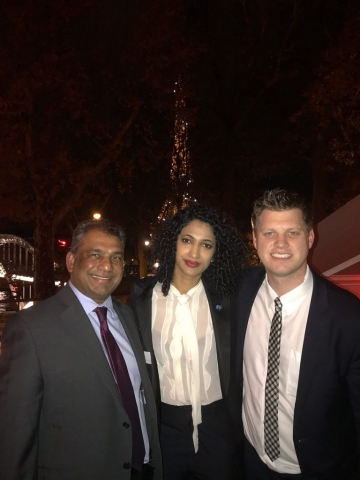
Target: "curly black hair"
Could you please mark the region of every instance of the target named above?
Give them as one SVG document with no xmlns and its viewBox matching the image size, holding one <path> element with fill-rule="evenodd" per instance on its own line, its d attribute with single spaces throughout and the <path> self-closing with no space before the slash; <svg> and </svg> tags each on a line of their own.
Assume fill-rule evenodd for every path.
<svg viewBox="0 0 360 480">
<path fill-rule="evenodd" d="M 248 248 L 229 217 L 225 214 L 209 207 L 196 204 L 181 210 L 170 219 L 166 221 L 161 230 L 154 240 L 153 255 L 159 263 L 157 275 L 159 281 L 162 285 L 162 292 L 165 296 L 168 294 L 175 267 L 177 237 L 189 223 L 195 220 L 208 224 L 212 227 L 216 241 L 216 248 L 214 256 L 209 266 L 203 274 L 207 281 L 210 288 L 222 296 L 228 296 L 236 291 L 237 283 L 243 268 L 248 265 Z"/>
</svg>

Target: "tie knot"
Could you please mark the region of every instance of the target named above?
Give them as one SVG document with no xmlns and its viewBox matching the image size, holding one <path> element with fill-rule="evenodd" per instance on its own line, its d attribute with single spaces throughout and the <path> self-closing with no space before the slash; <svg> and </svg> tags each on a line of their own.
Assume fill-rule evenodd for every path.
<svg viewBox="0 0 360 480">
<path fill-rule="evenodd" d="M 107 320 L 107 307 L 103 306 L 104 307 L 97 307 L 93 310 L 95 311 L 99 319 L 100 323 L 106 322 Z"/>
<path fill-rule="evenodd" d="M 279 297 L 275 298 L 275 311 L 277 312 L 281 311 L 282 307 L 282 304 L 279 298 L 277 298 Z"/>
</svg>

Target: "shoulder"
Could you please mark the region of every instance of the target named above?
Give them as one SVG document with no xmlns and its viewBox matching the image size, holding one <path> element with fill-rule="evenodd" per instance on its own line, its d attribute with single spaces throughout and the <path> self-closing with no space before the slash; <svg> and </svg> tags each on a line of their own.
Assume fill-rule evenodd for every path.
<svg viewBox="0 0 360 480">
<path fill-rule="evenodd" d="M 69 308 L 69 306 L 77 304 L 81 306 L 76 297 L 68 286 L 63 288 L 59 293 L 40 302 L 29 308 L 21 310 L 9 318 L 6 324 L 6 330 L 28 329 L 34 333 L 36 331 L 47 331 L 52 329 L 55 321 L 57 322 L 60 315 Z"/>
<path fill-rule="evenodd" d="M 132 295 L 136 296 L 141 295 L 144 291 L 148 289 L 152 289 L 158 281 L 157 276 L 152 276 L 148 277 L 145 277 L 141 279 L 136 280 L 132 285 L 131 290 Z"/>
<path fill-rule="evenodd" d="M 312 271 L 314 282 L 314 288 L 313 292 L 314 298 L 321 294 L 322 290 L 326 291 L 328 304 L 330 308 L 340 308 L 346 311 L 352 310 L 360 316 L 360 299 L 355 295 L 347 290 L 336 285 L 324 277 Z"/>
<path fill-rule="evenodd" d="M 14 317 L 20 317 L 26 320 L 35 319 L 33 320 L 39 319 L 57 314 L 69 307 L 72 303 L 74 304 L 78 302 L 78 300 L 69 287 L 65 287 L 55 295 L 44 300 L 32 306 L 17 313 Z"/>
<path fill-rule="evenodd" d="M 134 316 L 133 310 L 127 305 L 118 300 L 113 297 L 112 296 L 112 300 L 114 308 L 118 310 L 131 316 Z"/>
<path fill-rule="evenodd" d="M 265 269 L 262 265 L 257 265 L 259 266 L 250 267 L 244 270 L 241 275 L 239 281 L 239 288 L 241 288 L 245 285 L 249 285 L 249 283 L 254 285 L 258 285 L 259 283 L 259 287 L 261 283 L 264 279 L 266 274 Z"/>
</svg>

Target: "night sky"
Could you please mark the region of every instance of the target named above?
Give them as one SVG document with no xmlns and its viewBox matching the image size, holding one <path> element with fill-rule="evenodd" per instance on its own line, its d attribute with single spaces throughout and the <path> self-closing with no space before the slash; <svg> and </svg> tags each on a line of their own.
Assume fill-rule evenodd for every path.
<svg viewBox="0 0 360 480">
<path fill-rule="evenodd" d="M 83 2 L 16 0 L 1 8 L 0 17 L 2 78 L 0 83 L 1 149 L 2 177 L 0 181 L 2 216 L 0 230 L 31 238 L 36 230 L 47 228 L 57 236 L 69 235 L 78 221 L 91 217 L 95 210 L 124 225 L 134 246 L 139 235 L 147 235 L 167 199 L 179 203 L 182 192 L 169 182 L 171 163 L 174 152 L 174 120 L 186 122 L 187 127 L 186 150 L 193 181 L 188 188 L 191 197 L 229 212 L 244 232 L 250 231 L 249 217 L 252 201 L 264 189 L 278 186 L 297 189 L 315 203 L 315 217 L 319 220 L 360 192 L 359 127 L 360 96 L 355 95 L 359 84 L 360 23 L 358 1 L 266 1 L 212 0 L 186 1 L 120 2 L 113 0 Z"/>
</svg>

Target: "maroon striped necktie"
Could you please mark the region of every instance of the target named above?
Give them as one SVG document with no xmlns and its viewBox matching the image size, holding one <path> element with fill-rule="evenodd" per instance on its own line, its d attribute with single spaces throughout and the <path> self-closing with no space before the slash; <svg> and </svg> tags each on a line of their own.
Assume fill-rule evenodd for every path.
<svg viewBox="0 0 360 480">
<path fill-rule="evenodd" d="M 98 307 L 94 309 L 99 319 L 101 336 L 107 352 L 110 363 L 123 403 L 130 420 L 132 428 L 132 465 L 136 470 L 141 471 L 143 466 L 145 454 L 145 449 L 138 410 L 136 402 L 133 388 L 127 367 L 122 353 L 116 341 L 108 327 L 107 318 L 107 307 Z"/>
</svg>

